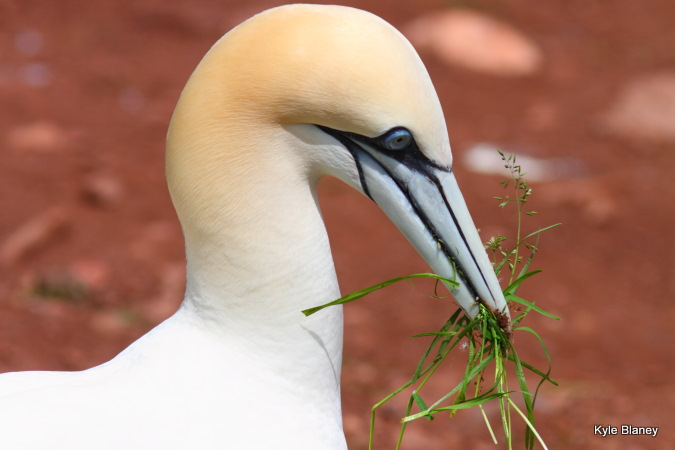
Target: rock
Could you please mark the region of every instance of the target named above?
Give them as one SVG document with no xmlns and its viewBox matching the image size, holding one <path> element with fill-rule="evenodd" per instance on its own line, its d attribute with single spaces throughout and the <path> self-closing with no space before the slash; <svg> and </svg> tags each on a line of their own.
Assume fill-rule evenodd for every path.
<svg viewBox="0 0 675 450">
<path fill-rule="evenodd" d="M 15 48 L 22 54 L 26 56 L 31 57 L 38 55 L 42 50 L 44 43 L 43 35 L 40 31 L 30 28 L 24 28 L 15 35 L 14 40 Z"/>
<path fill-rule="evenodd" d="M 9 265 L 21 259 L 30 253 L 46 245 L 68 226 L 68 215 L 64 208 L 60 207 L 53 207 L 22 225 L 7 237 L 0 247 L 0 263 Z"/>
<path fill-rule="evenodd" d="M 118 102 L 120 107 L 125 111 L 131 113 L 140 113 L 145 107 L 147 102 L 144 96 L 138 89 L 134 88 L 128 88 L 121 92 L 118 97 Z"/>
<path fill-rule="evenodd" d="M 97 311 L 91 316 L 90 323 L 93 328 L 100 333 L 106 335 L 116 335 L 120 334 L 129 327 L 130 323 L 121 311 L 113 310 L 105 310 L 101 311 Z"/>
<path fill-rule="evenodd" d="M 541 66 L 542 56 L 537 45 L 514 27 L 483 14 L 467 10 L 454 9 L 435 13 L 416 19 L 404 28 L 404 33 L 418 49 L 431 51 L 439 58 L 445 62 L 481 72 L 502 76 L 521 76 L 533 74 Z"/>
<path fill-rule="evenodd" d="M 611 222 L 619 215 L 620 205 L 617 199 L 622 197 L 613 186 L 604 179 L 600 178 L 583 178 L 583 179 L 559 181 L 538 186 L 536 194 L 550 206 L 571 206 L 580 212 L 580 216 L 588 223 L 595 226 L 603 226 Z"/>
<path fill-rule="evenodd" d="M 41 63 L 33 62 L 35 63 L 29 63 L 21 67 L 19 75 L 22 81 L 27 85 L 34 88 L 39 88 L 48 86 L 52 81 L 52 70 L 48 65 Z"/>
<path fill-rule="evenodd" d="M 658 73 L 636 79 L 622 89 L 612 107 L 601 117 L 600 122 L 602 128 L 615 135 L 631 138 L 675 142 L 675 72 Z"/>
<path fill-rule="evenodd" d="M 105 286 L 109 279 L 111 270 L 109 264 L 100 259 L 87 259 L 83 258 L 77 260 L 70 264 L 69 271 L 78 282 L 87 288 L 87 291 L 99 291 L 105 288 Z"/>
<path fill-rule="evenodd" d="M 584 171 L 581 161 L 565 158 L 539 158 L 517 154 L 509 151 L 504 151 L 505 155 L 515 154 L 516 158 L 516 164 L 520 165 L 527 181 L 537 182 L 542 181 L 551 181 L 561 179 L 578 177 Z M 504 147 L 493 144 L 485 143 L 479 143 L 470 148 L 463 154 L 462 161 L 468 170 L 477 173 L 492 175 L 497 175 L 507 178 L 511 176 L 496 150 Z"/>
<path fill-rule="evenodd" d="M 62 128 L 51 122 L 41 121 L 14 128 L 10 130 L 7 136 L 7 143 L 9 147 L 22 151 L 43 152 L 51 152 L 60 150 L 69 144 L 71 138 L 70 134 Z"/>
<path fill-rule="evenodd" d="M 121 182 L 118 178 L 108 174 L 96 173 L 85 177 L 81 189 L 82 196 L 87 202 L 93 205 L 100 206 L 112 204 L 119 202 L 124 193 L 124 188 Z"/>
</svg>

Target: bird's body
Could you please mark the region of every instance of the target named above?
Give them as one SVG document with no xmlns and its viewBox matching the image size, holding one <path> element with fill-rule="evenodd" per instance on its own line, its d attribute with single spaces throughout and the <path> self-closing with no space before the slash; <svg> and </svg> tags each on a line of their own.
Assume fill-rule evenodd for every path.
<svg viewBox="0 0 675 450">
<path fill-rule="evenodd" d="M 341 425 L 340 376 L 342 345 L 342 309 L 336 306 L 306 318 L 299 311 L 340 297 L 328 239 L 317 201 L 316 182 L 324 175 L 334 175 L 373 199 L 399 227 L 437 273 L 450 277 L 458 269 L 460 286 L 452 290 L 461 306 L 475 316 L 478 300 L 496 310 L 504 310 L 503 297 L 450 171 L 451 155 L 441 108 L 426 70 L 408 42 L 393 27 L 369 13 L 345 7 L 292 5 L 266 11 L 234 29 L 215 44 L 189 79 L 172 119 L 167 144 L 167 181 L 186 238 L 187 284 L 185 298 L 179 311 L 106 364 L 81 372 L 29 372 L 0 375 L 0 448 L 24 449 L 59 448 L 77 449 L 130 448 L 343 449 L 346 445 Z"/>
<path fill-rule="evenodd" d="M 23 449 L 121 449 L 173 448 L 177 449 L 268 448 L 334 449 L 345 447 L 341 426 L 339 395 L 339 369 L 325 378 L 318 370 L 314 380 L 293 378 L 306 363 L 301 355 L 291 363 L 274 358 L 274 354 L 288 354 L 288 348 L 278 348 L 279 342 L 271 341 L 261 348 L 221 340 L 206 332 L 180 312 L 153 330 L 108 363 L 82 372 L 33 372 L 6 374 L 2 385 L 18 388 L 18 393 L 1 396 L 0 423 L 2 448 Z"/>
</svg>

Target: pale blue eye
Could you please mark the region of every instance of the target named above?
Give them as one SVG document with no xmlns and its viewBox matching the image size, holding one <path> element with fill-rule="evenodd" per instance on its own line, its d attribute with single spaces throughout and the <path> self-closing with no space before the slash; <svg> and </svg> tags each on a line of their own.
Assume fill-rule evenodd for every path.
<svg viewBox="0 0 675 450">
<path fill-rule="evenodd" d="M 397 151 L 405 149 L 409 147 L 413 140 L 412 134 L 408 130 L 404 129 L 398 129 L 391 132 L 384 140 L 384 146 L 389 150 Z"/>
</svg>

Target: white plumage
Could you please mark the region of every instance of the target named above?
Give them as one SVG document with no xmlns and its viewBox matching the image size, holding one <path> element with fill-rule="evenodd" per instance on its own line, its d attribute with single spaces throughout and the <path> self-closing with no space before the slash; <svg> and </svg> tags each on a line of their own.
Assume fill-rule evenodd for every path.
<svg viewBox="0 0 675 450">
<path fill-rule="evenodd" d="M 264 12 L 229 32 L 209 51 L 186 85 L 172 119 L 167 144 L 167 181 L 186 239 L 187 285 L 184 301 L 178 312 L 107 363 L 82 372 L 25 372 L 0 375 L 0 449 L 145 449 L 149 448 L 288 449 L 341 449 L 346 447 L 341 423 L 340 378 L 342 343 L 342 309 L 335 306 L 306 319 L 299 311 L 340 297 L 327 236 L 316 200 L 316 182 L 324 175 L 334 175 L 373 199 L 397 225 L 437 273 L 451 277 L 456 266 L 460 285 L 452 290 L 459 305 L 474 315 L 478 298 L 493 309 L 504 310 L 505 302 L 450 170 L 451 154 L 441 107 L 427 73 L 412 47 L 397 31 L 376 16 L 355 9 L 333 6 L 289 5 Z"/>
</svg>

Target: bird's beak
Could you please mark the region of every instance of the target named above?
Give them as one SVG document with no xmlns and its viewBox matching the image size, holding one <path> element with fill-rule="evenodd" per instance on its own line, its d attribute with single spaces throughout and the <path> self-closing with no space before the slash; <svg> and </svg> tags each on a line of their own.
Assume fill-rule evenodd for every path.
<svg viewBox="0 0 675 450">
<path fill-rule="evenodd" d="M 458 285 L 446 283 L 457 303 L 471 318 L 477 317 L 480 302 L 497 314 L 503 329 L 510 333 L 509 311 L 500 286 L 452 171 L 448 168 L 442 168 L 425 158 L 401 158 L 381 151 L 368 143 L 366 139 L 359 139 L 343 134 L 338 136 L 331 132 L 353 155 L 357 164 L 364 192 L 374 200 L 404 235 L 437 275 L 456 281 Z"/>
</svg>

